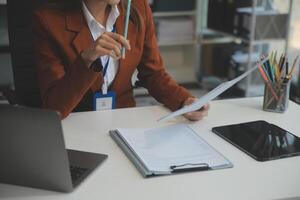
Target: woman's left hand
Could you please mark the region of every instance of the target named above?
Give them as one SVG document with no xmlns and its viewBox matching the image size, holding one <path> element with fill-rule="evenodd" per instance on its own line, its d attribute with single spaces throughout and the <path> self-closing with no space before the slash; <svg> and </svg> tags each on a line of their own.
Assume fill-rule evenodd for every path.
<svg viewBox="0 0 300 200">
<path fill-rule="evenodd" d="M 196 111 L 184 114 L 183 116 L 189 120 L 192 121 L 198 121 L 202 119 L 208 115 L 209 105 L 210 104 L 208 104 L 204 106 L 200 109 Z M 191 98 L 186 99 L 183 104 L 183 106 L 186 106 L 191 104 L 195 102 L 198 99 L 194 98 L 190 97 Z"/>
</svg>

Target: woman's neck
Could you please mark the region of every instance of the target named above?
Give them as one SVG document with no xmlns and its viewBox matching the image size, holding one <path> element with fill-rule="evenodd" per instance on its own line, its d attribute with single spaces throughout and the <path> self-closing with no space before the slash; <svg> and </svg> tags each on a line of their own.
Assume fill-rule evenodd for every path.
<svg viewBox="0 0 300 200">
<path fill-rule="evenodd" d="M 87 7 L 91 13 L 97 21 L 98 22 L 104 26 L 106 26 L 106 22 L 109 14 L 110 8 L 110 7 L 105 1 L 93 0 L 84 0 L 85 3 Z"/>
</svg>

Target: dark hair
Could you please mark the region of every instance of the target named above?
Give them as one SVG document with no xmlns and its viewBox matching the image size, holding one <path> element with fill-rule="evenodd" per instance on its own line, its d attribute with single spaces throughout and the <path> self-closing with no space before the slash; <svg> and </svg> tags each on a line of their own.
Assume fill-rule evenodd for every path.
<svg viewBox="0 0 300 200">
<path fill-rule="evenodd" d="M 80 8 L 81 4 L 81 0 L 48 0 L 48 2 L 47 6 L 49 6 L 53 8 L 60 9 L 76 9 Z"/>
<path fill-rule="evenodd" d="M 52 8 L 58 9 L 69 10 L 81 8 L 81 4 L 82 0 L 48 0 L 48 2 L 47 6 L 49 6 Z M 131 5 L 130 19 L 139 29 L 143 23 L 143 19 L 141 15 L 139 13 L 137 8 L 133 2 Z M 121 0 L 120 4 L 124 13 L 125 15 L 126 13 L 128 2 L 128 0 Z M 141 0 L 136 0 L 139 1 Z"/>
</svg>

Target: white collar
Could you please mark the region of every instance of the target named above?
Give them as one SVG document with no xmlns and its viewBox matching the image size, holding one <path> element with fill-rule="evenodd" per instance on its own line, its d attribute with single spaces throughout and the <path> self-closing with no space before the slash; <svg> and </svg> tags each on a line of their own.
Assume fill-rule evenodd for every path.
<svg viewBox="0 0 300 200">
<path fill-rule="evenodd" d="M 118 8 L 117 5 L 115 5 L 111 6 L 111 10 L 107 20 L 106 27 L 105 27 L 96 20 L 87 7 L 84 1 L 82 1 L 82 6 L 83 12 L 90 30 L 91 30 L 93 36 L 95 40 L 104 32 L 107 31 L 112 31 L 118 17 L 119 17 L 120 13 Z"/>
</svg>

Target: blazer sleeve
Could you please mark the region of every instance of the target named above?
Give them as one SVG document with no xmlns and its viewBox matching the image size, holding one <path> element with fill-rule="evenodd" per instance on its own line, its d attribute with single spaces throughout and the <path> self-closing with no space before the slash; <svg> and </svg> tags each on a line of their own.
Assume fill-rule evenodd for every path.
<svg viewBox="0 0 300 200">
<path fill-rule="evenodd" d="M 43 14 L 37 11 L 34 15 L 33 25 L 34 37 L 34 50 L 36 62 L 39 86 L 40 86 L 41 96 L 43 107 L 49 109 L 59 111 L 61 115 L 61 118 L 65 118 L 79 103 L 99 74 L 100 73 L 95 72 L 87 67 L 80 55 L 77 58 L 68 68 L 68 71 L 65 70 L 64 62 L 53 39 L 51 36 L 47 22 L 43 16 Z"/>
<path fill-rule="evenodd" d="M 149 93 L 157 100 L 173 111 L 181 107 L 183 103 L 187 98 L 192 96 L 187 90 L 177 84 L 173 78 L 167 73 L 163 65 L 163 62 L 158 48 L 153 19 L 152 12 L 146 0 L 144 2 L 146 14 L 146 20 L 145 29 L 146 27 L 145 35 L 144 48 L 142 58 L 138 68 L 138 78 L 142 86 L 148 89 Z"/>
</svg>

